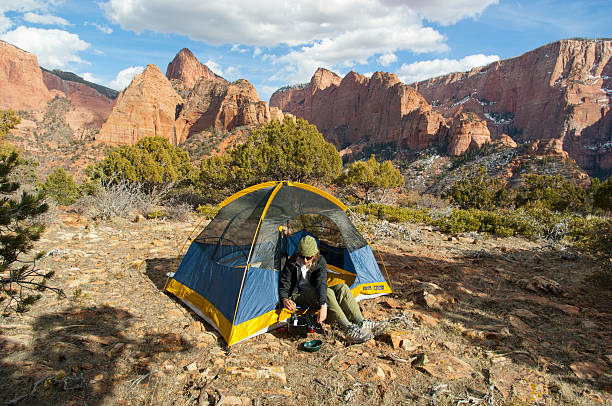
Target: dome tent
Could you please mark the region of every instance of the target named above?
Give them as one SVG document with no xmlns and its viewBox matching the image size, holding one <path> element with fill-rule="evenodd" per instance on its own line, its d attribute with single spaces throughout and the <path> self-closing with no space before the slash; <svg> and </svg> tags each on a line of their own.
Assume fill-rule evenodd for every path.
<svg viewBox="0 0 612 406">
<path fill-rule="evenodd" d="M 296 253 L 298 241 L 308 233 L 317 238 L 321 252 L 328 262 L 328 286 L 343 282 L 349 286 L 357 300 L 389 293 L 391 289 L 381 273 L 371 248 L 351 222 L 346 213 L 347 207 L 332 195 L 312 186 L 298 182 L 274 181 L 251 186 L 231 196 L 221 203 L 219 213 L 193 241 L 178 268 L 166 285 L 166 290 L 179 298 L 220 332 L 229 346 L 250 337 L 278 327 L 291 316 L 289 311 L 278 307 L 278 278 L 285 259 Z M 287 229 L 298 229 L 294 234 L 287 234 Z"/>
</svg>

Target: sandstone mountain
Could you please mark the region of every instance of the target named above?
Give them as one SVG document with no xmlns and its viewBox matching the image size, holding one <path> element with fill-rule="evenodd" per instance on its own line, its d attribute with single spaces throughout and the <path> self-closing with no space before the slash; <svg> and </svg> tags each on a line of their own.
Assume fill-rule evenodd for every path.
<svg viewBox="0 0 612 406">
<path fill-rule="evenodd" d="M 107 121 L 103 124 L 96 141 L 111 144 L 133 144 L 146 136 L 162 136 L 167 138 L 176 145 L 176 135 L 174 129 L 174 123 L 176 112 L 176 107 L 182 102 L 182 98 L 178 95 L 161 71 L 157 66 L 149 64 L 141 74 L 136 75 L 130 85 L 120 93 L 115 106 Z"/>
<path fill-rule="evenodd" d="M 3 90 L 0 93 L 0 108 L 11 108 L 15 110 L 42 110 L 51 96 L 43 80 L 42 73 L 35 55 L 31 54 L 3 41 L 0 41 L 0 88 Z"/>
<path fill-rule="evenodd" d="M 406 86 L 393 74 L 377 72 L 369 79 L 352 71 L 342 78 L 320 67 L 309 83 L 281 88 L 271 96 L 270 104 L 315 124 L 328 140 L 341 148 L 358 144 L 375 146 L 389 144 L 396 148 L 420 149 L 435 144 L 447 146 L 450 155 L 460 155 L 491 140 L 498 140 L 507 145 L 528 142 L 534 154 L 568 156 L 592 173 L 605 174 L 612 171 L 612 122 L 609 96 L 612 92 L 612 40 L 563 40 L 537 49 L 518 57 L 501 61 L 463 73 L 455 73 Z"/>
<path fill-rule="evenodd" d="M 497 62 L 462 73 L 455 73 L 416 83 L 411 85 L 434 106 L 433 110 L 450 119 L 460 112 L 472 112 L 485 119 L 493 139 L 498 139 L 505 133 L 517 141 L 530 143 L 533 152 L 542 155 L 554 154 L 568 155 L 582 167 L 593 173 L 609 173 L 612 169 L 612 120 L 610 110 L 610 95 L 612 91 L 612 40 L 564 40 L 546 45 L 517 57 Z"/>
<path fill-rule="evenodd" d="M 55 97 L 66 98 L 70 103 L 72 108 L 67 114 L 66 121 L 73 131 L 85 128 L 99 128 L 111 112 L 114 100 L 99 92 L 90 86 L 86 85 L 82 79 L 75 75 L 81 82 L 73 80 L 65 80 L 53 72 L 40 69 L 36 56 L 0 40 L 0 87 L 2 91 L 0 95 L 0 108 L 10 108 L 16 110 L 23 110 L 40 118 L 47 108 L 47 103 Z"/>
<path fill-rule="evenodd" d="M 370 79 L 352 71 L 342 78 L 320 67 L 315 73 L 308 85 L 281 89 L 272 95 L 270 105 L 305 119 L 316 125 L 326 138 L 340 148 L 344 148 L 354 144 L 391 144 L 412 149 L 421 149 L 438 143 L 448 134 L 448 128 L 442 115 L 434 111 L 427 101 L 412 88 L 400 82 L 396 75 L 382 72 L 375 72 Z"/>
<path fill-rule="evenodd" d="M 211 81 L 218 81 L 228 83 L 225 79 L 217 75 L 199 61 L 188 48 L 184 48 L 176 55 L 172 62 L 169 63 L 166 72 L 166 76 L 174 86 L 180 94 L 193 88 L 197 81 L 201 78 Z"/>
<path fill-rule="evenodd" d="M 222 78 L 200 63 L 188 49 L 182 49 L 168 66 L 166 76 L 154 65 L 148 65 L 144 72 L 136 76 L 130 85 L 120 95 L 111 115 L 101 129 L 96 141 L 109 144 L 132 144 L 146 136 L 161 136 L 167 138 L 175 145 L 183 143 L 191 136 L 213 130 L 232 130 L 237 127 L 263 124 L 275 120 L 282 120 L 284 116 L 279 109 L 269 107 L 267 103 L 260 100 L 254 87 L 247 80 L 241 79 L 231 83 Z"/>
</svg>

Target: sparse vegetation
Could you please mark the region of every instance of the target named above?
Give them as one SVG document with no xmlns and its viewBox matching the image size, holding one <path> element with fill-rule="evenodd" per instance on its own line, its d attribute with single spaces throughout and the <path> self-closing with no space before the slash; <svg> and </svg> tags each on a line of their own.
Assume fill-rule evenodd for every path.
<svg viewBox="0 0 612 406">
<path fill-rule="evenodd" d="M 11 175 L 20 164 L 19 152 L 13 151 L 7 155 L 0 157 L 0 302 L 3 302 L 3 312 L 7 313 L 12 311 L 23 312 L 40 298 L 39 292 L 50 289 L 60 293 L 59 289 L 47 286 L 47 282 L 54 272 L 46 272 L 37 268 L 36 261 L 42 254 L 27 258 L 34 242 L 40 239 L 44 226 L 36 221 L 36 218 L 48 210 L 48 205 L 44 202 L 42 193 L 28 193 L 24 191 L 19 195 L 20 183 L 12 179 Z M 1 111 L 0 116 L 2 120 L 0 124 L 0 139 L 5 136 L 8 131 L 18 124 L 19 120 L 12 111 Z"/>
<path fill-rule="evenodd" d="M 367 161 L 357 161 L 349 165 L 346 172 L 338 178 L 337 183 L 342 186 L 349 189 L 349 193 L 356 197 L 364 199 L 366 203 L 370 203 L 373 199 L 375 194 L 379 194 L 380 199 L 386 192 L 392 188 L 401 186 L 405 183 L 403 177 L 399 170 L 388 160 L 381 163 L 377 161 L 373 154 Z"/>
<path fill-rule="evenodd" d="M 67 173 L 62 167 L 57 167 L 47 177 L 45 181 L 40 188 L 45 195 L 50 197 L 59 204 L 66 205 L 70 205 L 77 201 L 80 196 L 80 190 L 71 174 Z"/>
<path fill-rule="evenodd" d="M 213 202 L 251 185 L 272 180 L 288 180 L 302 182 L 316 182 L 329 183 L 339 175 L 341 170 L 341 160 L 337 151 L 333 145 L 325 141 L 322 135 L 317 131 L 316 127 L 301 119 L 296 122 L 288 118 L 282 123 L 276 121 L 254 130 L 245 143 L 220 156 L 213 156 L 202 161 L 194 184 L 206 201 Z"/>
<path fill-rule="evenodd" d="M 104 159 L 88 169 L 89 176 L 93 179 L 99 179 L 111 184 L 122 180 L 140 185 L 145 193 L 151 193 L 156 188 L 188 180 L 193 168 L 188 154 L 180 148 L 172 146 L 166 138 L 160 137 L 148 137 L 138 141 L 134 146 L 125 146 L 114 149 Z"/>
<path fill-rule="evenodd" d="M 507 197 L 505 185 L 501 180 L 489 176 L 484 166 L 479 166 L 476 170 L 466 177 L 457 182 L 451 187 L 450 191 L 445 197 L 449 198 L 460 207 L 466 209 L 491 209 L 505 206 Z"/>
</svg>

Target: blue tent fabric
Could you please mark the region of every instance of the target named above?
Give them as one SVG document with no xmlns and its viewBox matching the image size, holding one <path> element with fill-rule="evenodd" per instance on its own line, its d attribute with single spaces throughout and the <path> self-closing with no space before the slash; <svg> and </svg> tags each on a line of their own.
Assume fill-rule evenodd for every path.
<svg viewBox="0 0 612 406">
<path fill-rule="evenodd" d="M 242 293 L 235 323 L 239 324 L 264 314 L 275 309 L 279 300 L 277 287 L 278 283 L 279 272 L 269 269 L 264 269 L 251 267 L 247 275 Z"/>
<path fill-rule="evenodd" d="M 220 265 L 210 260 L 212 252 L 215 247 L 212 245 L 207 245 L 194 242 L 189 248 L 182 262 L 173 277 L 176 281 L 190 288 L 206 299 L 213 305 L 229 320 L 233 319 L 242 280 L 244 269 L 240 268 L 229 267 Z"/>
</svg>

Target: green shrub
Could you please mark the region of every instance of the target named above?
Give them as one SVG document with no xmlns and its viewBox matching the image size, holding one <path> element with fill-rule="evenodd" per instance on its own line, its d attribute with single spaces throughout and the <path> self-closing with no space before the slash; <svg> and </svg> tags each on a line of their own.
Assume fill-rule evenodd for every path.
<svg viewBox="0 0 612 406">
<path fill-rule="evenodd" d="M 172 145 L 165 137 L 145 137 L 132 146 L 122 146 L 111 151 L 104 160 L 88 168 L 88 175 L 93 179 L 97 179 L 115 181 L 121 179 L 134 183 L 140 183 L 144 191 L 150 193 L 160 186 L 182 181 L 187 181 L 192 174 L 193 168 L 188 154 L 180 148 Z"/>
<path fill-rule="evenodd" d="M 45 195 L 50 197 L 59 204 L 64 205 L 70 205 L 77 201 L 80 196 L 80 190 L 71 174 L 67 173 L 62 167 L 57 167 L 48 175 L 45 181 L 41 186 L 41 190 Z"/>
<path fill-rule="evenodd" d="M 146 217 L 149 219 L 156 219 L 165 217 L 165 213 L 163 211 L 159 210 L 155 210 L 148 213 L 147 213 Z"/>
<path fill-rule="evenodd" d="M 433 221 L 433 224 L 439 227 L 441 231 L 449 233 L 477 232 L 481 232 L 493 234 L 503 237 L 511 236 L 515 235 L 530 238 L 550 236 L 552 231 L 556 225 L 563 221 L 563 217 L 546 209 L 516 210 L 509 210 L 490 211 L 471 209 L 466 210 L 460 209 L 454 209 L 450 214 Z"/>
<path fill-rule="evenodd" d="M 559 211 L 566 211 L 583 212 L 587 207 L 585 190 L 560 176 L 540 175 L 531 173 L 523 176 L 523 183 L 516 189 L 515 204 L 516 207 L 530 206 L 539 202 L 544 207 L 550 210 Z"/>
<path fill-rule="evenodd" d="M 199 205 L 196 210 L 196 213 L 200 216 L 204 217 L 206 219 L 212 219 L 216 216 L 219 211 L 219 209 L 218 205 L 204 204 L 206 205 Z"/>
<path fill-rule="evenodd" d="M 507 193 L 504 184 L 500 179 L 493 178 L 489 176 L 484 166 L 479 166 L 474 172 L 465 178 L 455 183 L 445 197 L 451 199 L 455 204 L 464 209 L 479 209 L 483 210 L 506 206 Z"/>
<path fill-rule="evenodd" d="M 593 202 L 593 207 L 596 208 L 602 209 L 606 211 L 612 211 L 612 177 L 609 177 L 606 181 L 602 183 L 596 178 L 593 179 L 591 186 L 591 190 Z"/>
<path fill-rule="evenodd" d="M 381 204 L 369 204 L 350 207 L 351 210 L 358 214 L 366 215 L 370 220 L 386 220 L 390 222 L 407 222 L 423 224 L 427 224 L 431 223 L 431 218 L 427 209 L 409 208 L 403 208 Z"/>
<path fill-rule="evenodd" d="M 354 162 L 348 165 L 347 172 L 337 179 L 337 183 L 344 187 L 350 187 L 354 189 L 353 195 L 359 197 L 357 191 L 363 191 L 364 199 L 367 203 L 371 202 L 373 197 L 372 193 L 378 191 L 384 192 L 392 188 L 404 185 L 404 180 L 402 175 L 398 169 L 394 167 L 391 161 L 387 160 L 381 163 L 376 160 L 375 155 L 371 155 L 367 161 L 360 161 Z"/>
<path fill-rule="evenodd" d="M 212 202 L 249 186 L 266 181 L 283 180 L 329 183 L 340 175 L 342 164 L 339 154 L 333 145 L 325 141 L 315 126 L 302 119 L 296 121 L 286 118 L 282 123 L 274 121 L 253 131 L 245 143 L 229 151 L 224 156 L 214 156 L 202 161 L 194 184 L 205 199 Z"/>
<path fill-rule="evenodd" d="M 581 217 L 575 216 L 569 223 L 569 236 L 578 248 L 595 256 L 610 260 L 612 257 L 612 218 L 594 217 Z"/>
</svg>

